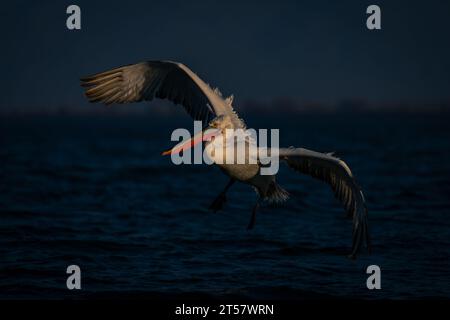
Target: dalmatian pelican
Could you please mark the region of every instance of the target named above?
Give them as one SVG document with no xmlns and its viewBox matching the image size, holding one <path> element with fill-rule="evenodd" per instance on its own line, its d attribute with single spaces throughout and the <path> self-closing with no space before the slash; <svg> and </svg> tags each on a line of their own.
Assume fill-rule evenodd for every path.
<svg viewBox="0 0 450 320">
<path fill-rule="evenodd" d="M 109 105 L 115 103 L 119 104 L 153 100 L 154 98 L 167 99 L 182 106 L 194 120 L 200 120 L 205 124 L 204 130 L 190 139 L 163 153 L 164 154 L 180 153 L 205 140 L 205 149 L 213 141 L 205 139 L 204 133 L 213 130 L 215 135 L 224 135 L 227 129 L 246 129 L 245 124 L 232 107 L 233 97 L 224 98 L 218 89 L 214 89 L 202 80 L 186 66 L 180 63 L 169 61 L 149 61 L 120 67 L 86 77 L 81 79 L 81 84 L 85 89 L 85 94 L 90 102 L 99 102 Z M 349 167 L 345 162 L 329 153 L 323 153 L 300 148 L 278 148 L 278 160 L 284 162 L 295 171 L 311 176 L 330 185 L 336 197 L 342 202 L 348 217 L 352 219 L 352 247 L 349 257 L 354 259 L 364 245 L 370 250 L 370 242 L 368 226 L 368 216 L 364 196 Z M 229 182 L 212 203 L 209 209 L 216 211 L 221 210 L 226 200 L 226 194 L 230 187 L 237 181 L 253 186 L 257 190 L 258 198 L 253 208 L 247 229 L 252 229 L 255 223 L 255 216 L 261 201 L 274 202 L 285 202 L 288 198 L 288 193 L 276 181 L 276 174 L 268 175 L 261 174 L 262 165 L 258 162 L 254 163 L 247 162 L 239 164 L 216 163 L 229 178 Z"/>
</svg>

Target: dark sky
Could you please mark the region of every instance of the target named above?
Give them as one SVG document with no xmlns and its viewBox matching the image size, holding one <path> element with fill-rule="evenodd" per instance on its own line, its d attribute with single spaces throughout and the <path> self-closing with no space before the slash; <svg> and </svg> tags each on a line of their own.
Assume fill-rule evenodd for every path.
<svg viewBox="0 0 450 320">
<path fill-rule="evenodd" d="M 183 62 L 208 82 L 220 88 L 224 94 L 235 94 L 238 103 L 247 99 L 268 100 L 280 97 L 289 97 L 322 102 L 338 101 L 347 98 L 358 98 L 373 101 L 433 101 L 448 100 L 450 96 L 450 1 L 444 1 L 235 1 L 129 1 L 108 1 L 12 1 L 1 5 L 2 65 L 0 110 L 5 111 L 17 108 L 36 110 L 45 106 L 67 106 L 82 108 L 87 106 L 78 81 L 79 77 L 110 68 L 144 60 L 167 59 Z M 66 27 L 66 7 L 70 4 L 80 5 L 82 12 L 82 31 L 69 31 Z M 366 7 L 371 4 L 378 4 L 382 11 L 382 31 L 369 31 L 366 27 Z"/>
</svg>

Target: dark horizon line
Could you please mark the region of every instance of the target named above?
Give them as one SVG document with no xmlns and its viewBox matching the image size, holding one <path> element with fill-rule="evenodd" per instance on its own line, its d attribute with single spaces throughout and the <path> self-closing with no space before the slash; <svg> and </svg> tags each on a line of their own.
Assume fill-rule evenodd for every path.
<svg viewBox="0 0 450 320">
<path fill-rule="evenodd" d="M 356 98 L 344 99 L 331 103 L 327 103 L 309 100 L 303 100 L 286 97 L 279 97 L 268 102 L 264 102 L 250 99 L 234 105 L 237 112 L 252 114 L 256 113 L 267 114 L 281 113 L 288 114 L 328 114 L 351 113 L 435 113 L 450 112 L 450 98 L 439 101 L 431 101 L 413 102 L 405 100 L 389 101 L 376 103 L 363 99 Z M 182 108 L 176 108 L 174 104 L 168 101 L 162 100 L 156 100 L 143 105 L 144 104 L 136 105 L 131 109 L 129 104 L 123 105 L 113 105 L 108 107 L 104 106 L 98 108 L 92 107 L 95 105 L 71 106 L 64 105 L 58 106 L 27 107 L 5 108 L 4 106 L 0 107 L 0 116 L 41 115 L 143 115 L 161 115 L 174 116 L 183 112 Z"/>
</svg>

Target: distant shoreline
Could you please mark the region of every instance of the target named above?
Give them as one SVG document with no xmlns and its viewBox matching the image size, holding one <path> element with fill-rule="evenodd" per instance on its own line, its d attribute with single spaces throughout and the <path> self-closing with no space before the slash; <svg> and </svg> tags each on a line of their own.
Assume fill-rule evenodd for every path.
<svg viewBox="0 0 450 320">
<path fill-rule="evenodd" d="M 403 102 L 375 103 L 369 103 L 362 100 L 347 100 L 331 104 L 308 102 L 304 102 L 287 99 L 279 99 L 267 103 L 252 101 L 248 101 L 241 104 L 237 104 L 235 108 L 238 112 L 244 115 L 278 116 L 287 115 L 336 115 L 341 114 L 345 115 L 354 114 L 450 114 L 450 101 L 417 103 Z M 7 108 L 0 106 L 0 117 L 21 116 L 144 116 L 165 118 L 185 115 L 185 112 L 179 107 L 169 103 L 158 101 L 142 103 L 131 106 L 127 105 L 114 105 L 110 107 L 96 106 L 90 104 L 81 106 L 39 107 L 27 107 Z"/>
</svg>

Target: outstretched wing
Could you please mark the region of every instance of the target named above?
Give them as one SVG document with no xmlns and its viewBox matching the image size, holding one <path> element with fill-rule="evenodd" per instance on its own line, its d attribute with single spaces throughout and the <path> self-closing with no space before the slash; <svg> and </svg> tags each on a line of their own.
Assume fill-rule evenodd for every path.
<svg viewBox="0 0 450 320">
<path fill-rule="evenodd" d="M 327 183 L 331 186 L 336 196 L 343 204 L 349 216 L 353 218 L 353 241 L 351 257 L 355 257 L 364 242 L 370 251 L 370 240 L 368 226 L 368 218 L 364 195 L 356 182 L 350 169 L 345 162 L 329 154 L 317 152 L 301 148 L 284 148 L 279 150 L 279 154 L 280 160 L 284 160 L 292 168 L 300 172 L 311 176 Z"/>
<path fill-rule="evenodd" d="M 234 114 L 232 107 L 222 97 L 218 90 L 214 90 L 183 64 L 169 61 L 149 61 L 121 67 L 80 79 L 86 89 L 85 93 L 90 102 L 102 102 L 108 105 L 114 103 L 129 103 L 145 100 L 149 101 L 154 98 L 167 99 L 177 104 L 181 104 L 193 119 L 202 121 L 206 124 L 216 116 L 224 114 Z"/>
</svg>

